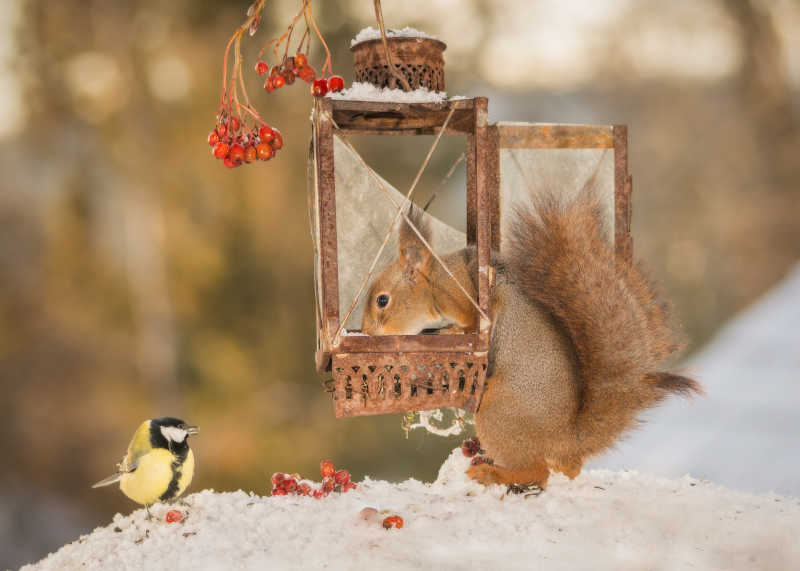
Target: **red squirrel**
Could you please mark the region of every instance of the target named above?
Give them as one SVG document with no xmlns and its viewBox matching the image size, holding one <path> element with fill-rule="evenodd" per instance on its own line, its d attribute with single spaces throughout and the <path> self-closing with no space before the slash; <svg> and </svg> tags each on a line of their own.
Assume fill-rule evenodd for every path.
<svg viewBox="0 0 800 571">
<path fill-rule="evenodd" d="M 482 448 L 494 462 L 470 466 L 468 476 L 482 483 L 529 484 L 545 488 L 551 469 L 576 478 L 587 459 L 611 447 L 621 435 L 637 425 L 637 414 L 673 394 L 688 396 L 703 391 L 694 379 L 663 370 L 663 363 L 682 349 L 669 322 L 669 309 L 641 268 L 617 256 L 602 224 L 598 202 L 593 193 L 586 189 L 566 205 L 553 196 L 538 198 L 532 208 L 517 208 L 502 255 L 495 253 L 496 280 L 491 301 L 494 318 L 491 337 L 487 386 L 474 420 Z M 379 273 L 370 285 L 361 330 L 368 334 L 417 334 L 434 328 L 445 334 L 478 330 L 478 311 L 405 222 L 400 228 L 398 258 Z M 457 279 L 475 299 L 476 252 L 472 246 L 441 257 Z M 411 209 L 410 219 L 430 244 L 433 238 L 418 209 Z"/>
</svg>

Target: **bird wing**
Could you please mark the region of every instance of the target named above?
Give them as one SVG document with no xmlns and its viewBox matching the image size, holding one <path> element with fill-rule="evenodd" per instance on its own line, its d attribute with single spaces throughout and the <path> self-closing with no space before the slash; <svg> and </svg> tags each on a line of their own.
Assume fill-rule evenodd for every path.
<svg viewBox="0 0 800 571">
<path fill-rule="evenodd" d="M 150 444 L 150 421 L 148 420 L 142 423 L 135 433 L 128 447 L 127 453 L 117 465 L 117 473 L 102 480 L 91 487 L 95 488 L 110 485 L 120 480 L 123 475 L 135 471 L 142 457 L 148 453 L 152 448 Z"/>
<path fill-rule="evenodd" d="M 150 441 L 150 421 L 145 421 L 137 430 L 128 446 L 127 453 L 120 465 L 120 470 L 124 472 L 129 472 L 134 471 L 141 458 L 152 450 L 152 445 Z"/>
</svg>

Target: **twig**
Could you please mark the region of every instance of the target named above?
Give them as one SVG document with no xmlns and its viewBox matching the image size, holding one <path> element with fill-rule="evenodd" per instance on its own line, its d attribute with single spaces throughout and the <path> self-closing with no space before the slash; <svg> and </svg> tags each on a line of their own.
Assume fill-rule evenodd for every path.
<svg viewBox="0 0 800 571">
<path fill-rule="evenodd" d="M 377 20 L 381 34 L 382 43 L 383 45 L 387 62 L 390 73 L 401 83 L 405 91 L 411 91 L 411 86 L 407 80 L 396 68 L 393 62 L 386 35 L 380 0 L 374 0 L 374 6 Z"/>
</svg>

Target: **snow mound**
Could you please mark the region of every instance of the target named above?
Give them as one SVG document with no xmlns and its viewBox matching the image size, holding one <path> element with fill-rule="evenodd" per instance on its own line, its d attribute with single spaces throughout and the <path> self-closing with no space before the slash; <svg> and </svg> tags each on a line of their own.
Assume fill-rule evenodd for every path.
<svg viewBox="0 0 800 571">
<path fill-rule="evenodd" d="M 443 103 L 447 101 L 446 92 L 432 91 L 424 87 L 408 92 L 399 89 L 381 88 L 367 82 L 353 82 L 350 88 L 335 93 L 331 92 L 325 96 L 335 99 L 365 101 L 395 102 L 406 103 Z"/>
<path fill-rule="evenodd" d="M 412 479 L 398 484 L 367 479 L 355 491 L 318 500 L 296 496 L 264 497 L 243 492 L 217 493 L 209 489 L 188 496 L 187 518 L 181 523 L 165 524 L 166 505 L 153 508 L 154 521 L 148 522 L 142 509 L 125 516 L 117 514 L 109 525 L 84 536 L 25 570 L 74 569 L 252 569 L 526 569 L 542 567 L 549 569 L 800 569 L 800 500 L 774 495 L 749 495 L 688 477 L 672 480 L 626 471 L 591 470 L 572 481 L 553 475 L 548 490 L 539 496 L 505 495 L 503 486 L 482 487 L 464 477 L 468 462 L 456 448 L 444 464 L 435 483 L 427 484 Z M 405 527 L 386 531 L 376 522 L 361 521 L 358 513 L 365 505 L 403 516 Z"/>
<path fill-rule="evenodd" d="M 442 41 L 437 37 L 424 32 L 410 27 L 406 27 L 400 30 L 386 28 L 386 34 L 387 38 L 395 37 L 414 38 L 424 38 Z M 381 38 L 380 30 L 369 26 L 360 31 L 351 41 L 351 47 L 363 42 Z"/>
</svg>

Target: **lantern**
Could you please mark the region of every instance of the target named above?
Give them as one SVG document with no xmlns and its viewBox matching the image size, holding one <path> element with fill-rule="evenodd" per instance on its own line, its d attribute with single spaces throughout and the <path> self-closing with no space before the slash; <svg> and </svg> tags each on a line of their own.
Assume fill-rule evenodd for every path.
<svg viewBox="0 0 800 571">
<path fill-rule="evenodd" d="M 601 126 L 488 122 L 488 100 L 481 97 L 417 102 L 397 101 L 368 101 L 327 97 L 316 100 L 308 171 L 309 211 L 314 245 L 317 334 L 316 363 L 318 370 L 332 375 L 328 383 L 337 417 L 417 411 L 454 407 L 473 413 L 478 409 L 486 381 L 492 320 L 491 301 L 494 272 L 491 261 L 492 249 L 503 251 L 504 226 L 516 204 L 529 200 L 546 185 L 551 190 L 575 194 L 589 183 L 599 195 L 607 228 L 619 256 L 631 258 L 630 217 L 631 180 L 627 170 L 627 128 L 621 125 Z M 389 229 L 407 221 L 405 213 L 411 197 L 398 192 L 367 166 L 346 138 L 350 135 L 437 135 L 436 143 L 443 134 L 464 137 L 466 174 L 466 237 L 434 220 L 434 241 L 451 245 L 453 250 L 468 243 L 477 251 L 475 309 L 481 315 L 477 331 L 445 335 L 361 335 L 358 305 L 372 276 L 394 254 Z M 394 59 L 415 87 L 444 79 L 443 70 L 427 69 L 422 80 L 412 56 L 416 53 L 430 67 L 432 51 L 441 54 L 443 46 L 408 48 L 409 41 L 398 41 Z M 364 62 L 378 62 L 379 57 L 356 46 L 357 62 L 364 77 L 370 77 Z M 379 252 L 362 255 L 374 245 Z M 416 37 L 415 43 L 435 41 Z M 373 41 L 373 50 L 379 50 L 380 43 Z"/>
</svg>

